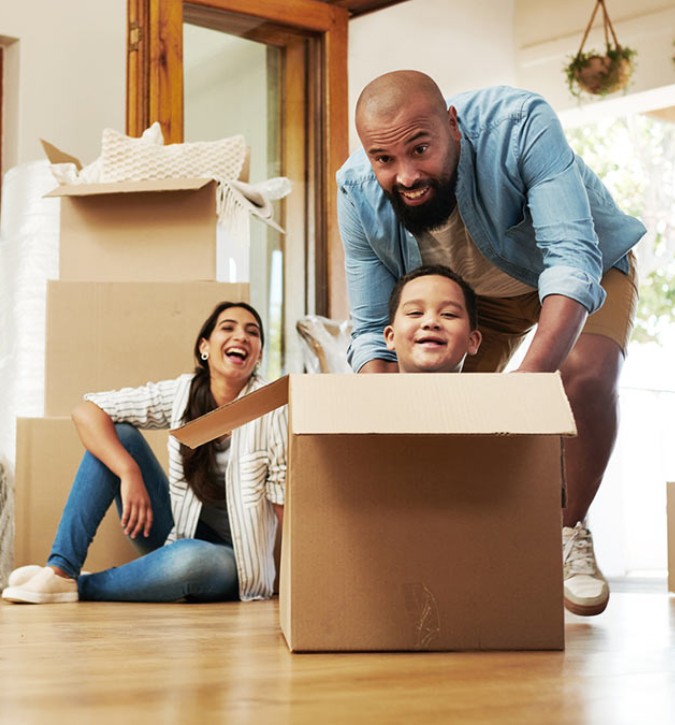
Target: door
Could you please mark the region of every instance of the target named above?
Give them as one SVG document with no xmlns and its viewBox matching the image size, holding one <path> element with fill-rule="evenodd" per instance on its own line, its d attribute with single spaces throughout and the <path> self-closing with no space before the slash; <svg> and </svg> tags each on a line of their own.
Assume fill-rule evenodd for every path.
<svg viewBox="0 0 675 725">
<path fill-rule="evenodd" d="M 295 329 L 296 320 L 309 312 L 342 319 L 347 315 L 343 257 L 337 227 L 334 175 L 348 153 L 347 103 L 347 11 L 312 0 L 195 0 L 181 3 L 175 0 L 129 0 L 129 38 L 127 132 L 135 137 L 155 120 L 161 121 L 166 143 L 200 140 L 222 128 L 224 138 L 233 127 L 227 125 L 222 97 L 236 87 L 250 89 L 238 104 L 245 135 L 253 134 L 259 148 L 251 147 L 251 184 L 276 175 L 290 178 L 294 189 L 274 212 L 287 234 L 277 235 L 255 220 L 251 225 L 256 234 L 249 263 L 252 302 L 260 307 L 271 333 L 268 375 L 302 369 L 300 346 Z M 198 98 L 214 69 L 220 67 L 212 85 L 199 104 Z M 213 51 L 207 63 L 203 57 Z"/>
</svg>

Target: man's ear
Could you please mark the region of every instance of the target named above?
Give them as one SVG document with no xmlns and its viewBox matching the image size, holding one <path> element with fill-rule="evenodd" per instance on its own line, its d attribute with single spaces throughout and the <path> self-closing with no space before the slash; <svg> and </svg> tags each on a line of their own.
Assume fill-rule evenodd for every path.
<svg viewBox="0 0 675 725">
<path fill-rule="evenodd" d="M 461 141 L 461 133 L 459 129 L 456 109 L 453 105 L 448 108 L 448 120 L 450 128 L 451 137 L 452 137 L 454 141 Z"/>
<path fill-rule="evenodd" d="M 391 351 L 395 351 L 394 338 L 394 331 L 392 325 L 387 325 L 384 330 L 384 338 L 386 343 L 387 349 Z"/>
<path fill-rule="evenodd" d="M 467 350 L 468 354 L 473 356 L 477 354 L 479 348 L 482 340 L 482 335 L 478 329 L 471 331 L 469 338 L 469 344 Z"/>
</svg>

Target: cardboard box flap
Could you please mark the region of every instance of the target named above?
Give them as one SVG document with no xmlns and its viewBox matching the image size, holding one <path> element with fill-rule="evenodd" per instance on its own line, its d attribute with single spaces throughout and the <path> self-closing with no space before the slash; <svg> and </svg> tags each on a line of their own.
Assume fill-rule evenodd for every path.
<svg viewBox="0 0 675 725">
<path fill-rule="evenodd" d="M 289 377 L 285 376 L 253 392 L 217 409 L 178 428 L 170 431 L 173 436 L 190 448 L 194 448 L 218 437 L 287 403 L 288 401 Z"/>
<path fill-rule="evenodd" d="M 558 373 L 480 374 L 440 374 L 407 375 L 316 375 L 292 376 L 290 388 L 293 434 L 499 434 L 576 435 L 576 429 L 573 416 L 563 389 L 561 378 Z"/>
<path fill-rule="evenodd" d="M 109 183 L 92 183 L 68 185 L 62 185 L 45 194 L 45 197 L 73 197 L 145 192 L 186 191 L 200 189 L 210 183 L 217 183 L 211 179 L 201 178 L 180 178 L 153 179 L 138 181 L 132 181 Z"/>
<path fill-rule="evenodd" d="M 83 168 L 80 160 L 73 156 L 62 151 L 52 144 L 41 138 L 41 144 L 46 155 L 51 164 L 55 164 L 70 163 L 74 164 L 77 170 L 79 171 Z"/>
<path fill-rule="evenodd" d="M 577 435 L 574 419 L 558 373 L 496 374 L 352 375 L 327 374 L 286 376 L 256 391 L 172 431 L 176 438 L 190 447 L 195 447 L 211 440 L 290 401 L 292 410 L 291 423 L 293 434 L 393 434 Z"/>
</svg>

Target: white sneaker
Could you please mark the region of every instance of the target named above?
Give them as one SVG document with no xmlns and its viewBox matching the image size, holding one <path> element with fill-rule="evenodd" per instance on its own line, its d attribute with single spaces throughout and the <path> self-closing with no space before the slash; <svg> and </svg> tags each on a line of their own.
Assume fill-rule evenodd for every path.
<svg viewBox="0 0 675 725">
<path fill-rule="evenodd" d="M 77 602 L 79 598 L 76 580 L 63 578 L 57 575 L 51 567 L 43 567 L 27 581 L 19 585 L 5 588 L 2 594 L 3 599 L 11 602 L 40 604 L 53 603 Z"/>
<path fill-rule="evenodd" d="M 574 528 L 564 527 L 562 531 L 563 549 L 564 584 L 564 605 L 572 613 L 583 616 L 590 616 L 599 614 L 605 610 L 609 600 L 609 587 L 595 560 L 592 538 L 590 531 L 578 522 Z"/>
<path fill-rule="evenodd" d="M 38 565 L 26 565 L 13 570 L 8 577 L 7 586 L 10 587 L 20 586 L 30 579 L 42 569 L 42 567 Z"/>
</svg>

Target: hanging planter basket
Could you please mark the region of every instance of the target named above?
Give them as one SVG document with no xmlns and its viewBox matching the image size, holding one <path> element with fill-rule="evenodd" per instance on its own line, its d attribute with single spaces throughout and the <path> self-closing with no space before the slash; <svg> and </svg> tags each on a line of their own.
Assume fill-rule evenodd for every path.
<svg viewBox="0 0 675 725">
<path fill-rule="evenodd" d="M 584 92 L 591 95 L 602 96 L 625 89 L 629 83 L 633 70 L 636 51 L 631 48 L 620 46 L 603 0 L 597 1 L 581 42 L 579 50 L 564 70 L 570 92 L 578 98 Z M 605 52 L 601 53 L 594 50 L 584 52 L 584 46 L 597 12 L 602 7 L 605 38 Z"/>
</svg>

